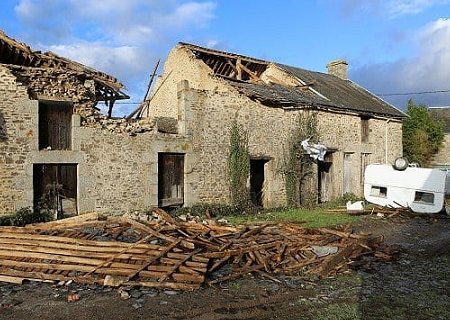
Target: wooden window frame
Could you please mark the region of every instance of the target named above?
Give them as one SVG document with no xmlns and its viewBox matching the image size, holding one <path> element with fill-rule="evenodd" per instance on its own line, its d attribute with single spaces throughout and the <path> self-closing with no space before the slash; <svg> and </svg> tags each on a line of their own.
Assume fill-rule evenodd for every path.
<svg viewBox="0 0 450 320">
<path fill-rule="evenodd" d="M 361 117 L 361 141 L 362 143 L 366 143 L 369 142 L 370 131 L 369 122 L 370 117 Z"/>
</svg>

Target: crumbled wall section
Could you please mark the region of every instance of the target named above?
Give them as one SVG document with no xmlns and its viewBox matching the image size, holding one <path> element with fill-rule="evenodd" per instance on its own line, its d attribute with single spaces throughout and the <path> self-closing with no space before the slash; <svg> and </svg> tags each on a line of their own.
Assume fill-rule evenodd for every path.
<svg viewBox="0 0 450 320">
<path fill-rule="evenodd" d="M 146 110 L 145 115 L 147 116 L 178 118 L 177 105 L 177 86 L 180 81 L 188 79 L 190 84 L 194 87 L 214 91 L 227 90 L 226 86 L 219 86 L 216 84 L 222 82 L 220 78 L 214 77 L 211 69 L 201 60 L 195 58 L 191 51 L 178 45 L 170 53 L 166 60 L 163 73 L 158 79 L 155 84 L 154 89 L 158 93 L 153 96 L 149 106 Z"/>
<path fill-rule="evenodd" d="M 7 66 L 16 77 L 18 82 L 27 87 L 30 100 L 45 99 L 66 101 L 70 101 L 74 102 L 74 112 L 83 117 L 91 115 L 96 111 L 93 108 L 95 104 L 95 88 L 93 80 L 75 72 L 64 70 L 48 68 L 31 68 L 9 65 Z"/>
</svg>

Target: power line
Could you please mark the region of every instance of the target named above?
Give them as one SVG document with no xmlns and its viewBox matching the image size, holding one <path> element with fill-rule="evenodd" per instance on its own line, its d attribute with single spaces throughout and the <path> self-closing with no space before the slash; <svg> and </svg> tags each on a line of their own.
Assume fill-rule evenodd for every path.
<svg viewBox="0 0 450 320">
<path fill-rule="evenodd" d="M 400 93 L 394 93 L 380 94 L 376 94 L 379 96 L 398 96 L 413 95 L 432 94 L 442 93 L 446 93 L 450 92 L 450 89 L 446 89 L 448 90 L 440 90 L 428 91 L 418 92 Z"/>
<path fill-rule="evenodd" d="M 391 93 L 379 94 L 375 94 L 378 96 L 397 96 L 416 95 L 429 94 L 446 93 L 450 92 L 450 89 L 446 89 L 448 90 L 442 90 L 426 91 L 418 92 L 398 93 Z M 141 102 L 118 101 L 117 102 L 116 100 L 115 104 L 130 105 L 139 105 Z"/>
</svg>

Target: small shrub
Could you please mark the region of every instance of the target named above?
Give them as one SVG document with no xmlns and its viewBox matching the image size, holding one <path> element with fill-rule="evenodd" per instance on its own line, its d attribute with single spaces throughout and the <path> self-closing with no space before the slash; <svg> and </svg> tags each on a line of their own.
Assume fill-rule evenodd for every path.
<svg viewBox="0 0 450 320">
<path fill-rule="evenodd" d="M 32 223 L 47 222 L 53 220 L 53 214 L 50 208 L 48 198 L 44 196 L 38 202 L 37 206 L 33 209 L 29 207 L 18 209 L 15 213 L 6 216 L 0 217 L 0 225 L 5 226 L 19 226 L 21 227 Z"/>
</svg>

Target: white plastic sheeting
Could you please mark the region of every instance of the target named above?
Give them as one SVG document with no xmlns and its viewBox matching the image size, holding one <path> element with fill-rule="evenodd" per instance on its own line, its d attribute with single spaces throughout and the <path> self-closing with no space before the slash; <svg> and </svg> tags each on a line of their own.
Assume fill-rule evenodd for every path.
<svg viewBox="0 0 450 320">
<path fill-rule="evenodd" d="M 308 139 L 301 141 L 301 145 L 310 156 L 312 158 L 315 160 L 324 161 L 324 159 L 325 155 L 328 150 L 326 146 L 322 144 L 317 143 L 312 145 L 309 143 L 309 139 Z"/>
</svg>

